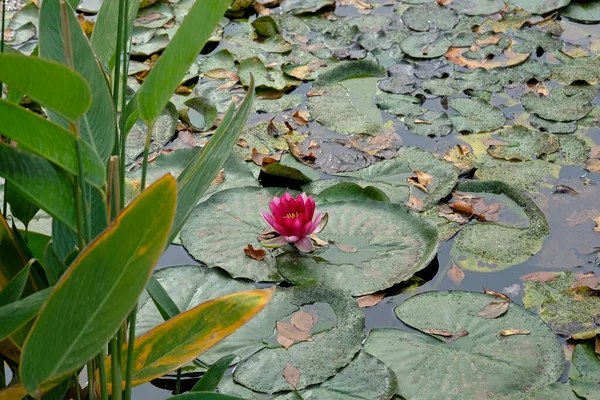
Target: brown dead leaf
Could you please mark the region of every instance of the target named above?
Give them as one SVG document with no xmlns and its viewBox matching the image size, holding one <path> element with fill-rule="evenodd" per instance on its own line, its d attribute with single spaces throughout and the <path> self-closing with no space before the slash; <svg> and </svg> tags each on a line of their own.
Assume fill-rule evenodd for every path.
<svg viewBox="0 0 600 400">
<path fill-rule="evenodd" d="M 551 281 L 555 279 L 559 276 L 557 273 L 545 271 L 540 271 L 536 272 L 530 273 L 520 277 L 521 280 L 539 283 L 547 282 Z"/>
<path fill-rule="evenodd" d="M 287 350 L 290 347 L 295 343 L 295 341 L 279 334 L 277 336 L 277 342 L 281 345 Z"/>
<path fill-rule="evenodd" d="M 318 89 L 320 90 L 311 90 L 306 93 L 307 97 L 310 97 L 321 96 L 325 95 L 325 91 Z"/>
<path fill-rule="evenodd" d="M 256 149 L 257 148 L 253 148 L 251 158 L 254 163 L 259 166 L 263 166 L 271 164 L 280 160 L 282 156 L 282 153 L 276 153 L 272 155 L 268 154 L 259 153 Z"/>
<path fill-rule="evenodd" d="M 494 319 L 502 315 L 507 312 L 510 302 L 505 300 L 494 300 L 485 306 L 479 311 L 477 315 L 482 318 L 489 319 Z"/>
<path fill-rule="evenodd" d="M 424 204 L 425 203 L 421 200 L 412 195 L 410 195 L 407 203 L 407 207 L 411 208 L 415 210 L 419 211 L 423 208 Z"/>
<path fill-rule="evenodd" d="M 271 136 L 276 138 L 280 136 L 282 134 L 274 123 L 274 121 L 275 117 L 274 117 L 270 119 L 267 126 L 267 133 Z"/>
<path fill-rule="evenodd" d="M 347 253 L 353 253 L 357 252 L 357 248 L 353 246 L 348 244 L 344 244 L 336 242 L 333 242 L 336 247 L 341 251 Z"/>
<path fill-rule="evenodd" d="M 486 204 L 484 198 L 476 196 L 470 196 L 468 197 L 461 195 L 455 193 L 453 198 L 450 200 L 449 205 L 452 209 L 462 212 L 470 216 L 475 217 L 482 221 L 492 221 L 490 222 L 498 221 L 499 217 L 499 213 L 502 208 L 502 204 L 496 203 Z"/>
<path fill-rule="evenodd" d="M 92 20 L 86 19 L 84 15 L 82 14 L 77 14 L 77 19 L 80 25 L 85 33 L 88 37 L 92 34 L 94 28 L 95 22 Z"/>
<path fill-rule="evenodd" d="M 224 168 L 222 168 L 217 174 L 215 178 L 211 181 L 211 185 L 219 185 L 223 183 L 224 181 Z"/>
<path fill-rule="evenodd" d="M 461 55 L 470 49 L 467 47 L 452 47 L 447 51 L 445 55 L 448 60 L 457 65 L 469 68 L 483 68 L 487 70 L 495 68 L 513 66 L 524 62 L 530 55 L 530 53 L 516 53 L 511 49 L 512 45 L 506 50 L 505 50 L 502 57 L 497 57 L 492 60 L 485 59 L 481 60 L 467 59 Z"/>
<path fill-rule="evenodd" d="M 179 85 L 181 86 L 178 86 L 175 92 L 176 94 L 187 95 L 191 93 L 192 93 L 192 89 L 191 89 L 188 87 L 183 85 Z"/>
<path fill-rule="evenodd" d="M 307 110 L 298 110 L 293 113 L 292 118 L 296 124 L 303 126 L 309 125 L 308 124 L 310 116 Z"/>
<path fill-rule="evenodd" d="M 600 173 L 600 158 L 590 158 L 586 160 L 584 164 L 584 168 L 588 171 L 594 173 Z"/>
<path fill-rule="evenodd" d="M 561 184 L 560 184 L 553 187 L 552 192 L 554 194 L 562 194 L 577 195 L 579 192 L 569 186 Z"/>
<path fill-rule="evenodd" d="M 544 83 L 540 82 L 530 83 L 528 81 L 527 86 L 527 92 L 531 92 L 539 96 L 545 97 L 550 95 L 548 94 L 550 94 L 548 89 Z"/>
<path fill-rule="evenodd" d="M 386 295 L 383 293 L 372 293 L 374 294 L 365 295 L 357 298 L 357 302 L 359 307 L 362 308 L 371 307 L 376 305 L 379 304 L 384 297 Z"/>
<path fill-rule="evenodd" d="M 254 249 L 252 245 L 248 244 L 244 249 L 244 254 L 249 257 L 258 261 L 263 261 L 266 255 L 266 251 L 261 249 Z"/>
<path fill-rule="evenodd" d="M 507 295 L 502 293 L 491 290 L 489 290 L 482 286 L 484 293 L 507 301 L 510 302 L 511 300 Z"/>
<path fill-rule="evenodd" d="M 593 230 L 596 232 L 600 232 L 600 216 L 592 219 L 597 225 Z"/>
<path fill-rule="evenodd" d="M 287 73 L 289 75 L 300 80 L 304 80 L 313 72 L 308 65 L 302 65 L 292 69 L 292 70 Z"/>
<path fill-rule="evenodd" d="M 286 322 L 278 321 L 276 325 L 277 327 L 278 334 L 298 342 L 309 341 L 311 340 L 310 334 L 306 331 L 300 330 L 290 322 Z"/>
<path fill-rule="evenodd" d="M 530 333 L 530 331 L 529 330 L 525 330 L 512 328 L 510 329 L 498 331 L 501 336 L 523 335 L 529 335 Z"/>
<path fill-rule="evenodd" d="M 447 337 L 451 337 L 453 333 L 445 329 L 427 329 L 422 331 L 424 332 L 424 333 L 437 335 Z"/>
<path fill-rule="evenodd" d="M 592 219 L 600 217 L 600 212 L 596 209 L 590 209 L 588 210 L 584 210 L 578 213 L 574 213 L 566 220 L 569 226 L 576 226 L 588 222 Z"/>
<path fill-rule="evenodd" d="M 579 287 L 582 286 L 586 286 L 592 289 L 597 289 L 600 284 L 600 277 L 596 276 L 593 271 L 589 271 L 591 272 L 578 274 L 576 280 L 572 285 L 571 288 Z"/>
<path fill-rule="evenodd" d="M 283 372 L 283 376 L 286 381 L 292 386 L 294 387 L 294 389 L 297 387 L 301 374 L 299 370 L 291 364 L 289 363 L 288 362 Z"/>
<path fill-rule="evenodd" d="M 312 315 L 308 313 L 303 310 L 299 310 L 292 315 L 291 320 L 292 325 L 293 325 L 301 331 L 308 332 L 312 329 L 315 324 L 315 322 Z"/>
<path fill-rule="evenodd" d="M 461 225 L 466 223 L 470 220 L 469 216 L 465 216 L 463 213 L 457 212 L 450 207 L 447 203 L 441 203 L 437 205 L 438 212 L 438 216 L 442 217 L 446 219 L 451 222 L 455 222 L 461 224 Z"/>
<path fill-rule="evenodd" d="M 163 16 L 162 14 L 158 13 L 151 13 L 153 14 L 148 14 L 143 16 L 136 19 L 136 22 L 150 22 L 158 20 L 162 18 Z"/>
<path fill-rule="evenodd" d="M 209 78 L 216 79 L 226 79 L 227 77 L 227 73 L 228 71 L 224 68 L 215 68 L 204 73 L 204 76 Z"/>
<path fill-rule="evenodd" d="M 249 146 L 248 142 L 244 139 L 239 139 L 236 143 L 237 146 L 244 148 L 249 148 Z"/>
<path fill-rule="evenodd" d="M 219 90 L 228 89 L 234 87 L 237 83 L 238 82 L 233 80 L 232 80 L 225 81 L 225 82 L 216 88 L 217 92 Z"/>
<path fill-rule="evenodd" d="M 460 330 L 462 331 L 457 332 L 447 339 L 446 338 L 446 343 L 451 343 L 464 336 L 466 336 L 470 333 L 469 332 L 465 330 Z"/>
<path fill-rule="evenodd" d="M 441 6 L 446 6 L 452 3 L 454 1 L 452 0 L 437 0 L 437 4 Z"/>
<path fill-rule="evenodd" d="M 15 37 L 15 35 L 14 31 L 10 28 L 6 28 L 4 31 L 4 38 L 5 42 L 9 42 L 14 41 Z"/>
<path fill-rule="evenodd" d="M 309 166 L 313 165 L 316 158 L 313 153 L 305 154 L 301 151 L 297 144 L 288 138 L 285 138 L 290 154 L 298 161 L 305 165 Z"/>
<path fill-rule="evenodd" d="M 254 8 L 256 12 L 260 15 L 270 15 L 271 11 L 271 10 L 262 4 L 258 2 L 255 1 L 254 4 Z"/>
<path fill-rule="evenodd" d="M 407 178 L 407 181 L 412 185 L 417 187 L 426 193 L 430 192 L 427 186 L 431 184 L 432 179 L 431 175 L 430 175 L 423 171 L 417 170 L 412 170 L 415 175 Z"/>
<path fill-rule="evenodd" d="M 463 270 L 454 264 L 453 264 L 447 274 L 448 278 L 456 285 L 459 285 L 463 280 L 465 276 L 465 274 Z"/>
</svg>

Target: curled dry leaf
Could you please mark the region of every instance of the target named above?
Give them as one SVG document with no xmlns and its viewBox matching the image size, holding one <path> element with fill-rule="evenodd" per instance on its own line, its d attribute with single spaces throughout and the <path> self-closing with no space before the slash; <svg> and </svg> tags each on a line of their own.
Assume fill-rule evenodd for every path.
<svg viewBox="0 0 600 400">
<path fill-rule="evenodd" d="M 305 154 L 301 151 L 297 144 L 288 138 L 285 138 L 289 150 L 293 157 L 298 161 L 305 165 L 309 166 L 313 165 L 316 158 L 313 153 Z"/>
<path fill-rule="evenodd" d="M 520 279 L 527 281 L 539 283 L 547 282 L 551 281 L 555 279 L 559 276 L 557 273 L 545 271 L 537 271 L 539 272 L 534 272 L 520 277 Z"/>
<path fill-rule="evenodd" d="M 303 126 L 309 125 L 308 124 L 310 116 L 307 110 L 298 110 L 293 113 L 292 118 L 296 124 Z"/>
<path fill-rule="evenodd" d="M 441 203 L 437 205 L 438 212 L 438 216 L 442 217 L 446 219 L 451 222 L 455 222 L 461 224 L 461 225 L 467 223 L 470 219 L 469 217 L 464 215 L 463 213 L 457 212 L 451 208 L 447 203 Z"/>
<path fill-rule="evenodd" d="M 507 295 L 502 293 L 491 290 L 489 290 L 482 286 L 484 293 L 510 302 L 511 300 Z"/>
<path fill-rule="evenodd" d="M 321 90 L 311 90 L 306 93 L 307 97 L 310 97 L 321 96 L 325 95 L 325 91 Z"/>
<path fill-rule="evenodd" d="M 271 11 L 271 10 L 264 5 L 258 2 L 254 2 L 254 8 L 256 12 L 260 15 L 270 15 Z"/>
<path fill-rule="evenodd" d="M 512 329 L 503 330 L 499 331 L 499 334 L 502 336 L 523 335 L 529 335 L 531 331 L 527 330 L 517 329 L 512 328 Z"/>
<path fill-rule="evenodd" d="M 441 6 L 446 6 L 452 3 L 454 1 L 452 0 L 437 0 L 437 4 Z"/>
<path fill-rule="evenodd" d="M 357 302 L 359 307 L 362 308 L 371 307 L 376 305 L 379 304 L 384 297 L 386 295 L 383 293 L 372 293 L 374 294 L 365 295 L 357 298 Z"/>
<path fill-rule="evenodd" d="M 597 289 L 600 284 L 600 277 L 596 276 L 592 270 L 590 272 L 578 274 L 576 279 L 574 283 L 570 286 L 573 288 L 582 286 L 586 286 L 592 289 Z"/>
<path fill-rule="evenodd" d="M 248 142 L 244 139 L 239 139 L 236 143 L 237 146 L 244 148 L 249 148 L 249 146 Z"/>
<path fill-rule="evenodd" d="M 600 232 L 600 216 L 592 219 L 597 225 L 593 230 L 596 232 Z"/>
<path fill-rule="evenodd" d="M 422 331 L 424 332 L 424 333 L 437 335 L 447 337 L 451 337 L 453 333 L 445 329 L 427 329 Z"/>
<path fill-rule="evenodd" d="M 554 194 L 564 194 L 577 195 L 579 192 L 569 186 L 560 184 L 561 185 L 556 185 L 552 190 L 553 195 Z"/>
<path fill-rule="evenodd" d="M 498 221 L 499 217 L 499 212 L 502 208 L 502 204 L 496 203 L 486 204 L 484 198 L 470 195 L 461 195 L 455 193 L 453 198 L 449 202 L 450 207 L 456 210 L 477 218 L 482 221 L 492 221 L 490 222 Z"/>
<path fill-rule="evenodd" d="M 222 168 L 217 174 L 215 178 L 211 181 L 211 185 L 219 185 L 223 183 L 225 178 L 224 175 L 224 168 Z"/>
<path fill-rule="evenodd" d="M 454 264 L 453 264 L 447 274 L 448 278 L 456 285 L 459 285 L 463 280 L 465 276 L 465 274 L 463 270 Z"/>
<path fill-rule="evenodd" d="M 432 180 L 432 176 L 423 171 L 417 170 L 412 170 L 415 175 L 408 177 L 407 180 L 412 185 L 417 187 L 426 193 L 430 192 L 427 186 L 431 184 Z"/>
<path fill-rule="evenodd" d="M 590 158 L 586 160 L 584 164 L 584 168 L 588 171 L 594 173 L 600 173 L 600 158 Z"/>
<path fill-rule="evenodd" d="M 477 315 L 482 318 L 489 319 L 494 319 L 502 315 L 507 312 L 510 302 L 506 300 L 494 300 L 485 306 L 479 311 Z"/>
<path fill-rule="evenodd" d="M 312 329 L 316 322 L 312 315 L 308 313 L 303 310 L 299 310 L 292 315 L 291 320 L 291 324 L 300 330 L 305 332 L 309 332 Z"/>
<path fill-rule="evenodd" d="M 252 245 L 248 244 L 244 249 L 244 253 L 245 255 L 258 261 L 262 261 L 265 257 L 266 255 L 266 251 L 261 249 L 254 249 Z"/>
<path fill-rule="evenodd" d="M 283 372 L 283 376 L 286 381 L 295 388 L 297 387 L 301 374 L 299 370 L 291 364 L 289 363 L 288 362 Z"/>
<path fill-rule="evenodd" d="M 469 332 L 465 330 L 461 330 L 453 335 L 447 339 L 446 338 L 446 343 L 451 343 L 464 336 L 466 336 L 470 333 Z"/>
<path fill-rule="evenodd" d="M 251 158 L 254 163 L 259 166 L 263 166 L 271 164 L 275 162 L 280 161 L 282 153 L 276 153 L 272 155 L 268 154 L 264 154 L 257 151 L 256 148 L 253 148 Z"/>
<path fill-rule="evenodd" d="M 267 126 L 267 133 L 271 136 L 275 138 L 279 137 L 282 134 L 277 127 L 274 122 L 275 117 L 274 117 L 270 119 Z"/>
<path fill-rule="evenodd" d="M 417 211 L 419 211 L 423 208 L 424 204 L 425 203 L 421 200 L 412 195 L 410 195 L 407 203 L 407 207 L 411 208 Z"/>
</svg>

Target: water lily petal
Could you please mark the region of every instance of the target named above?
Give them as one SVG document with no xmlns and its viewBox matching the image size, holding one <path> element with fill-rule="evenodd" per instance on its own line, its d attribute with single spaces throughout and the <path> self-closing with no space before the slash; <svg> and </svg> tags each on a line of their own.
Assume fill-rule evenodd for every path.
<svg viewBox="0 0 600 400">
<path fill-rule="evenodd" d="M 288 232 L 286 228 L 277 222 L 276 218 L 275 218 L 271 215 L 267 213 L 260 213 L 260 214 L 267 223 L 278 233 L 282 235 L 288 235 Z"/>
<path fill-rule="evenodd" d="M 311 252 L 313 249 L 313 244 L 311 240 L 307 237 L 305 237 L 294 243 L 296 247 L 299 251 L 304 252 Z"/>
<path fill-rule="evenodd" d="M 278 248 L 284 246 L 289 243 L 285 238 L 284 236 L 280 236 L 260 242 L 261 246 L 268 248 Z"/>
<path fill-rule="evenodd" d="M 314 227 L 314 231 L 310 234 L 317 234 L 321 232 L 326 226 L 328 221 L 328 215 L 329 214 L 325 213 L 324 214 L 320 214 L 315 218 L 315 222 L 312 224 L 316 227 Z"/>
<path fill-rule="evenodd" d="M 297 236 L 286 236 L 285 238 L 288 242 L 289 243 L 293 243 L 299 240 L 300 238 Z"/>
</svg>

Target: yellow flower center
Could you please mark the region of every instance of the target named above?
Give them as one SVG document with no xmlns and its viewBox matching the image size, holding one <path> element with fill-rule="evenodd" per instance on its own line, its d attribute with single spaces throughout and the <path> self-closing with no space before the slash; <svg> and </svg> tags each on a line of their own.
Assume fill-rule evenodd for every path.
<svg viewBox="0 0 600 400">
<path fill-rule="evenodd" d="M 284 214 L 284 218 L 289 219 L 294 219 L 299 218 L 300 214 L 299 212 L 292 212 L 294 213 L 289 213 L 285 215 Z"/>
</svg>

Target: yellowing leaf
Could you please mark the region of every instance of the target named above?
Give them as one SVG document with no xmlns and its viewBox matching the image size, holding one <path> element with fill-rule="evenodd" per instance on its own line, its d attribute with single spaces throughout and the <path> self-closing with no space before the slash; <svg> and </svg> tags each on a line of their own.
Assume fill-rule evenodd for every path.
<svg viewBox="0 0 600 400">
<path fill-rule="evenodd" d="M 525 61 L 530 55 L 530 53 L 518 53 L 513 51 L 510 46 L 503 54 L 503 57 L 498 57 L 490 61 L 486 59 L 481 60 L 467 59 L 461 55 L 470 49 L 466 47 L 451 47 L 445 54 L 446 58 L 454 64 L 473 69 L 478 68 L 483 68 L 488 70 L 500 67 L 507 67 L 517 65 Z"/>
<path fill-rule="evenodd" d="M 525 330 L 517 329 L 512 328 L 512 329 L 503 330 L 499 331 L 499 334 L 502 336 L 523 335 L 529 335 L 530 333 L 530 331 L 529 330 Z"/>
<path fill-rule="evenodd" d="M 0 400 L 19 400 L 26 396 L 27 393 L 22 384 L 18 383 L 19 384 L 14 384 L 7 387 L 1 390 L 0 391 Z M 4 368 L 4 365 L 1 366 Z"/>
</svg>

